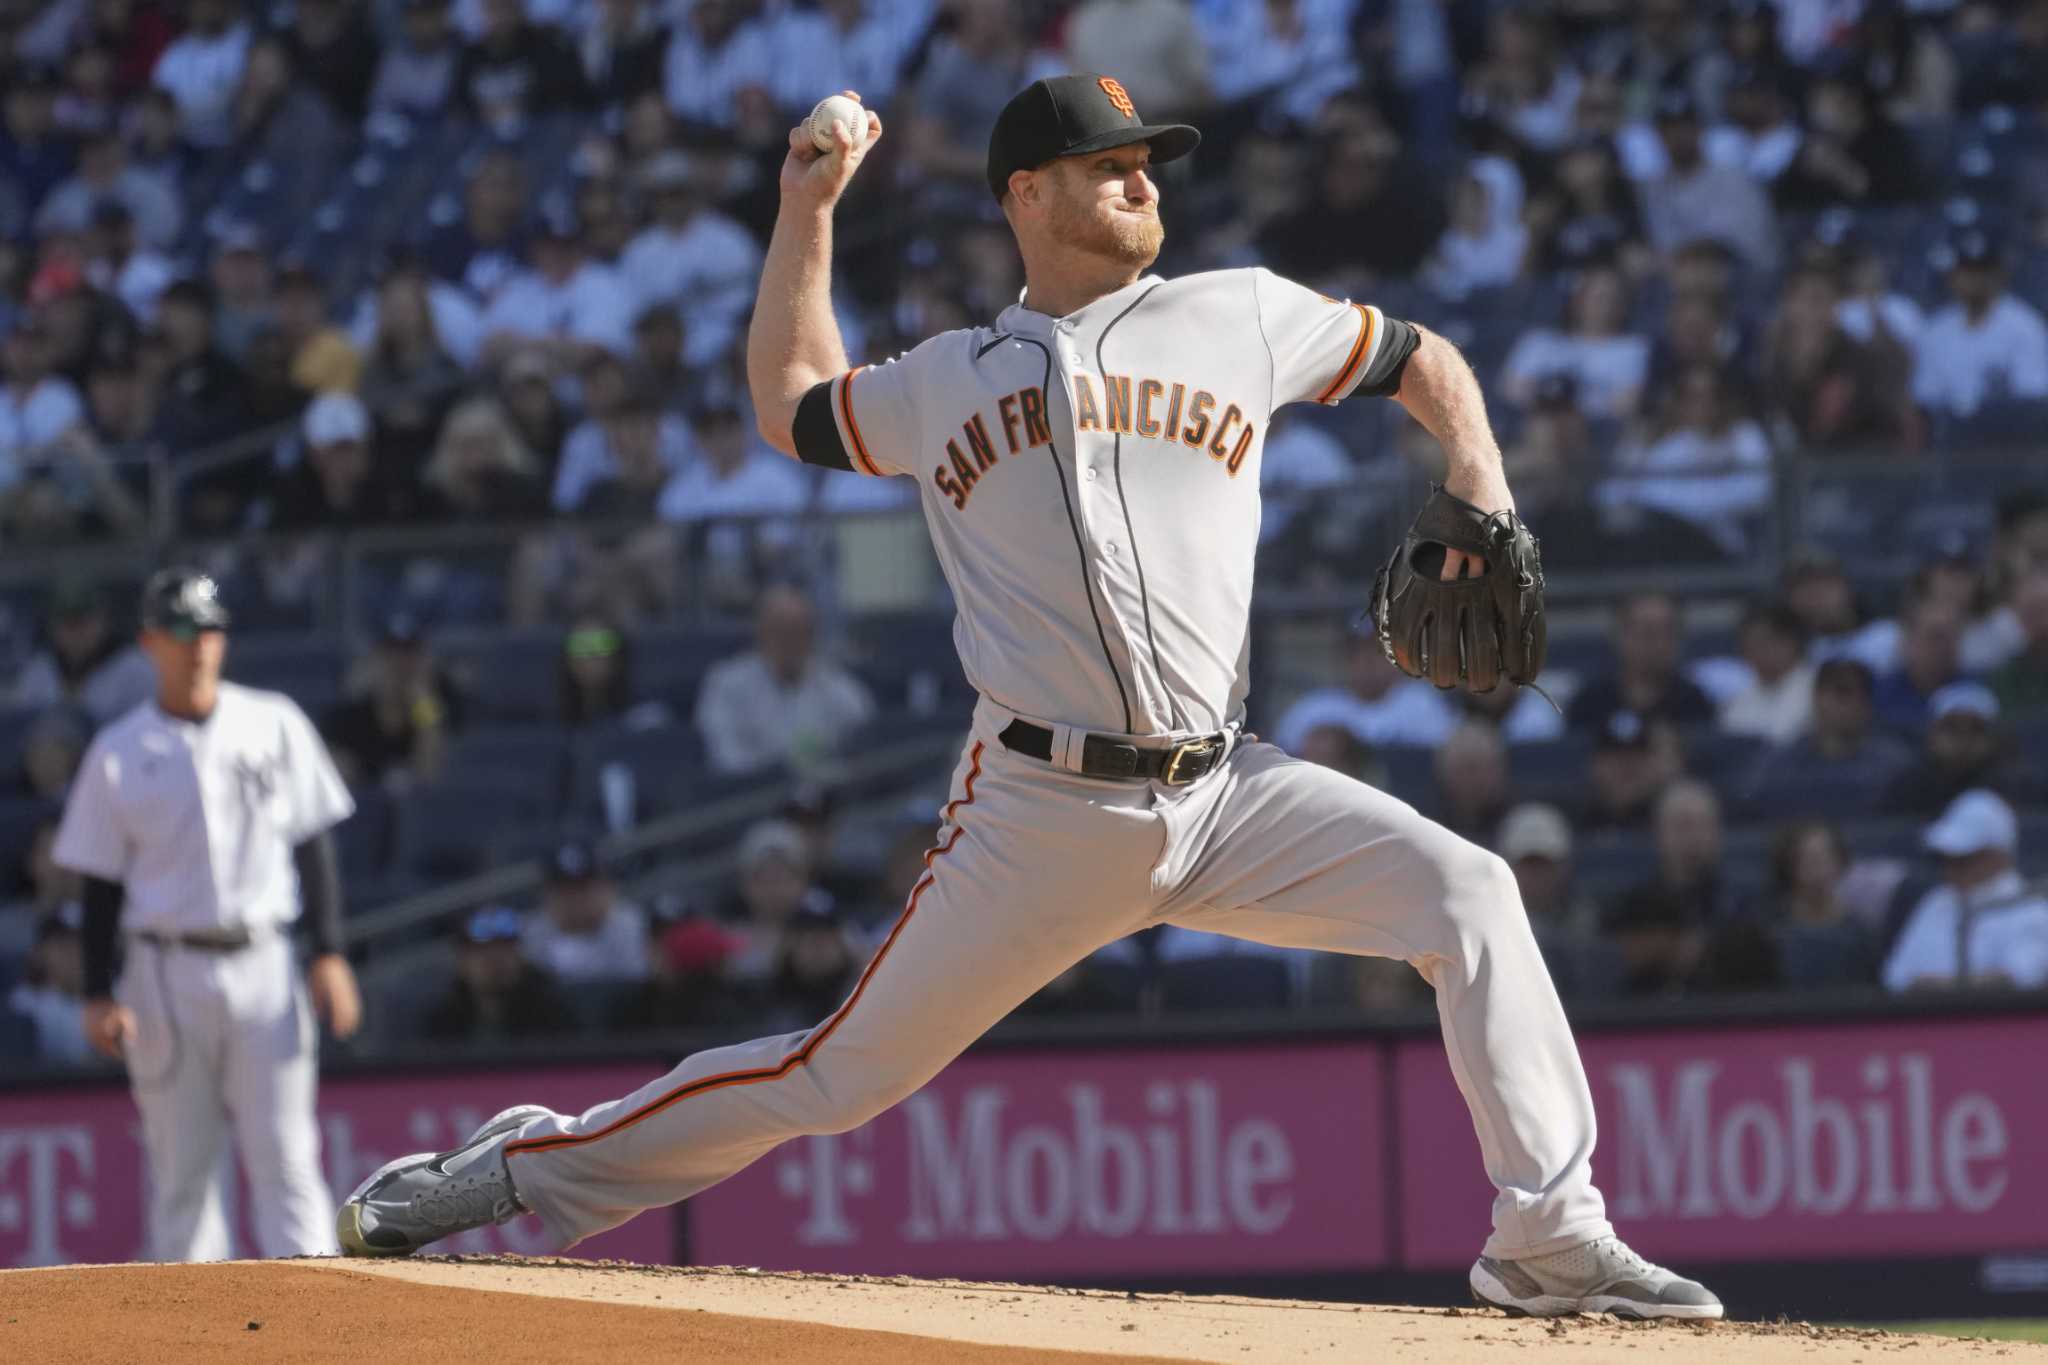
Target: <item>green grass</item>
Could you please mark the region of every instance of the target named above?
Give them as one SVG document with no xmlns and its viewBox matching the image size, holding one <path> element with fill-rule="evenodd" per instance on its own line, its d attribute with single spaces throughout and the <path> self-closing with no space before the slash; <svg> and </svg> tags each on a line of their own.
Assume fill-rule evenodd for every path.
<svg viewBox="0 0 2048 1365">
<path fill-rule="evenodd" d="M 2048 1343 L 2048 1319 L 2015 1319 L 1939 1320 L 1898 1324 L 1885 1324 L 1890 1330 L 1915 1333 L 1925 1333 L 1957 1337 L 1968 1336 L 2037 1343 Z"/>
</svg>

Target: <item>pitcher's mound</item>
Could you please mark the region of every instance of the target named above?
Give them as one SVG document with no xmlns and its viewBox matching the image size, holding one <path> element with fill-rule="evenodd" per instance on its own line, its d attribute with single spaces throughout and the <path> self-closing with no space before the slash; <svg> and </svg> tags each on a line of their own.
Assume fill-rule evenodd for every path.
<svg viewBox="0 0 2048 1365">
<path fill-rule="evenodd" d="M 136 1265 L 0 1272 L 0 1360 L 79 1362 L 349 1362 L 353 1365 L 457 1365 L 462 1362 L 618 1365 L 621 1361 L 788 1362 L 794 1365 L 1018 1365 L 1022 1362 L 1177 1362 L 1428 1361 L 1440 1365 L 1554 1351 L 1559 1365 L 1618 1360 L 1657 1365 L 1732 1360 L 1820 1365 L 1907 1347 L 1922 1365 L 2003 1357 L 2048 1361 L 2048 1349 L 1790 1324 L 1646 1325 L 1587 1319 L 1534 1322 L 1486 1312 L 1050 1289 L 1041 1287 L 626 1265 L 554 1259 L 426 1257 L 378 1262 L 327 1260 L 187 1266 Z"/>
</svg>

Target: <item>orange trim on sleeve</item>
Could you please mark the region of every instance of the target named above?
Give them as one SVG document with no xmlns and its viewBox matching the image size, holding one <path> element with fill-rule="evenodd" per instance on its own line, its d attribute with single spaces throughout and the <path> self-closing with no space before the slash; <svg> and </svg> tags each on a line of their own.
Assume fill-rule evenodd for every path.
<svg viewBox="0 0 2048 1365">
<path fill-rule="evenodd" d="M 933 860 L 951 851 L 963 831 L 956 823 L 948 839 L 925 854 L 926 871 L 910 893 L 905 910 L 862 974 L 850 996 L 828 1020 L 809 1035 L 803 1045 L 772 1067 L 724 1073 L 688 1082 L 594 1132 L 580 1135 L 562 1135 L 508 1143 L 504 1149 L 506 1156 L 550 1151 L 587 1144 L 620 1132 L 658 1114 L 689 1097 L 714 1090 L 781 1079 L 807 1063 L 858 1003 L 875 973 L 914 914 L 922 895 L 935 879 Z M 981 770 L 982 742 L 977 741 L 970 755 L 970 771 L 963 784 L 963 795 L 944 808 L 942 819 L 950 822 L 959 808 L 974 803 L 973 785 Z"/>
<path fill-rule="evenodd" d="M 1326 404 L 1332 402 L 1346 387 L 1370 351 L 1374 328 L 1371 312 L 1363 305 L 1352 303 L 1352 307 L 1359 313 L 1361 321 L 1359 336 L 1342 369 L 1333 381 L 1318 397 L 1317 401 Z"/>
<path fill-rule="evenodd" d="M 854 457 L 867 474 L 879 477 L 882 473 L 873 461 L 866 447 L 855 417 L 851 397 L 852 380 L 866 366 L 855 366 L 840 380 L 840 407 L 845 427 L 852 439 Z"/>
</svg>

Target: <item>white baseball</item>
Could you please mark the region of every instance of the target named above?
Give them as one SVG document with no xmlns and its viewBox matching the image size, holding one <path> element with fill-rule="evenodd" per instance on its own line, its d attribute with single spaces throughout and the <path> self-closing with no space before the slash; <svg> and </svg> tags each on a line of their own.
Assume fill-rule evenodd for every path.
<svg viewBox="0 0 2048 1365">
<path fill-rule="evenodd" d="M 857 148 L 864 142 L 868 131 L 868 115 L 863 106 L 847 96 L 835 94 L 820 101 L 805 121 L 814 145 L 821 151 L 830 152 L 835 146 L 833 131 L 835 124 L 845 123 L 853 143 Z"/>
</svg>

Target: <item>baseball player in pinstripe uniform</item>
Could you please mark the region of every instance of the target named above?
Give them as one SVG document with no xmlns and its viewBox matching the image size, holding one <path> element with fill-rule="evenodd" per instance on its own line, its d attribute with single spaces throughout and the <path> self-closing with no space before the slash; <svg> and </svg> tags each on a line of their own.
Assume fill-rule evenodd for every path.
<svg viewBox="0 0 2048 1365">
<path fill-rule="evenodd" d="M 912 478 L 959 609 L 954 639 L 980 699 L 933 852 L 902 916 L 842 1007 L 812 1030 L 695 1055 L 634 1094 L 571 1117 L 527 1105 L 492 1120 L 455 1152 L 401 1159 L 371 1177 L 339 1213 L 345 1251 L 400 1255 L 461 1229 L 531 1211 L 563 1246 L 713 1185 L 793 1136 L 849 1130 L 908 1095 L 1040 986 L 1107 942 L 1162 921 L 1274 944 L 1406 959 L 1435 987 L 1448 1052 L 1496 1191 L 1492 1233 L 1469 1277 L 1475 1295 L 1515 1312 L 1715 1318 L 1723 1309 L 1710 1291 L 1639 1258 L 1615 1236 L 1591 1177 L 1594 1107 L 1571 1034 L 1505 864 L 1386 794 L 1257 742 L 1243 731 L 1262 440 L 1273 409 L 1290 402 L 1391 396 L 1444 445 L 1448 491 L 1490 513 L 1513 508 L 1476 381 L 1450 344 L 1368 305 L 1334 301 L 1258 268 L 1166 280 L 1147 273 L 1164 236 L 1149 168 L 1195 147 L 1194 128 L 1144 125 L 1118 81 L 1078 74 L 1037 82 L 1009 104 L 993 132 L 988 175 L 1025 260 L 1026 293 L 989 326 L 945 333 L 878 367 L 849 366 L 830 305 L 832 211 L 880 128 L 858 142 L 842 122 L 827 152 L 794 130 L 749 343 L 749 376 L 761 432 L 795 457 L 862 476 Z M 1442 578 L 1483 573 L 1482 559 L 1445 546 Z"/>
<path fill-rule="evenodd" d="M 151 1180 L 150 1257 L 167 1261 L 221 1260 L 231 1252 L 220 1161 L 231 1128 L 246 1176 L 257 1248 L 265 1257 L 326 1253 L 334 1248 L 314 1110 L 317 1066 L 314 1012 L 340 1037 L 353 1033 L 361 1013 L 356 985 L 340 946 L 340 894 L 331 828 L 353 812 L 350 798 L 310 722 L 289 698 L 221 681 L 228 617 L 211 579 L 193 569 L 171 569 L 154 576 L 144 591 L 141 644 L 157 672 L 157 695 L 112 723 L 93 740 L 70 793 L 52 856 L 85 877 L 86 1030 L 95 1047 L 124 1061 L 140 1115 Z M 302 984 L 290 933 L 303 910 L 316 951 Z"/>
</svg>

